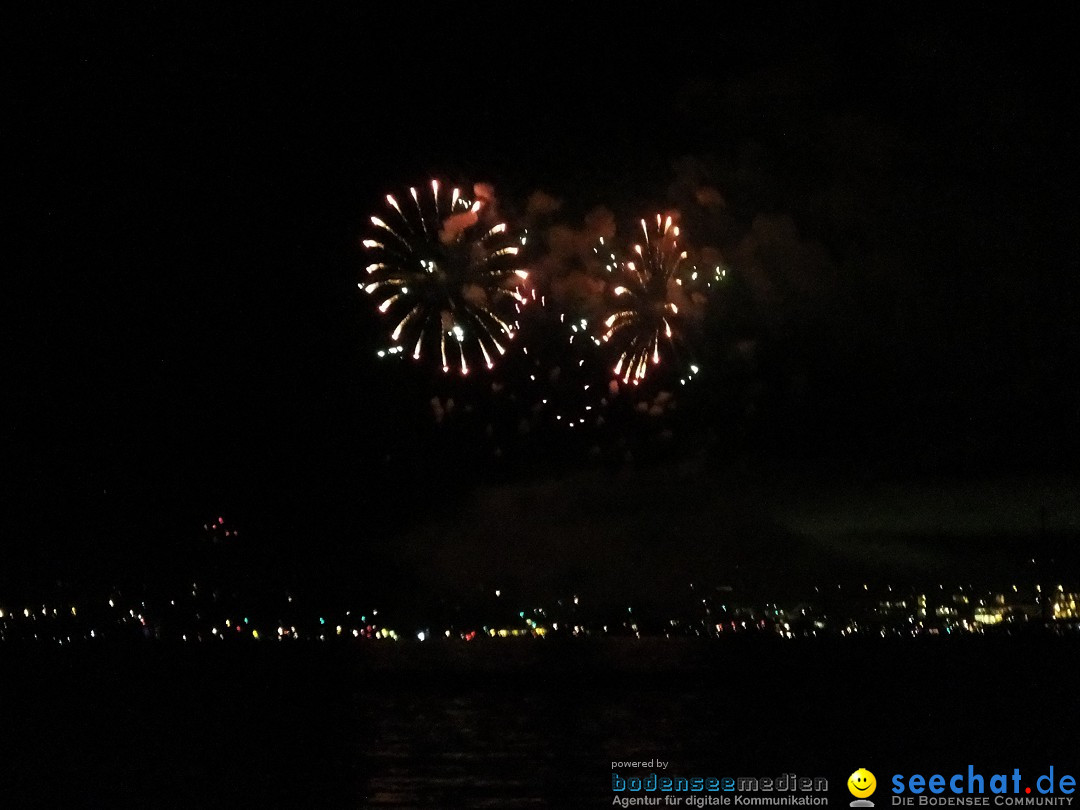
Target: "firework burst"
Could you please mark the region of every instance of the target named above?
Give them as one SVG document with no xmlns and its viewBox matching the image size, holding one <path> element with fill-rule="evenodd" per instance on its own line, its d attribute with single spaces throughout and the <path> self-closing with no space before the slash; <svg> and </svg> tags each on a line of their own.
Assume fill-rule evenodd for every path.
<svg viewBox="0 0 1080 810">
<path fill-rule="evenodd" d="M 488 216 L 490 205 L 481 186 L 474 187 L 475 202 L 463 198 L 458 188 L 444 188 L 437 179 L 426 189 L 410 188 L 402 200 L 387 194 L 385 213 L 369 218 L 376 232 L 362 243 L 369 257 L 366 269 L 367 278 L 358 285 L 379 304 L 377 308 L 392 323 L 389 347 L 379 350 L 379 356 L 405 354 L 418 361 L 428 357 L 438 358 L 445 373 L 457 368 L 463 376 L 478 362 L 490 369 L 516 333 L 515 308 L 527 303 L 523 285 L 529 274 L 517 261 L 523 238 L 513 236 L 504 222 L 491 222 Z"/>
<path fill-rule="evenodd" d="M 639 384 L 651 369 L 666 359 L 679 365 L 682 359 L 680 347 L 685 347 L 688 312 L 691 303 L 682 289 L 684 277 L 688 278 L 696 272 L 678 243 L 679 227 L 673 225 L 671 217 L 657 215 L 655 228 L 642 219 L 641 226 L 644 242 L 633 246 L 633 257 L 618 260 L 612 252 L 607 269 L 616 279 L 610 287 L 615 310 L 602 321 L 603 330 L 599 339 L 616 347 L 619 356 L 611 371 L 626 384 Z M 688 364 L 689 377 L 697 372 L 696 365 Z"/>
</svg>

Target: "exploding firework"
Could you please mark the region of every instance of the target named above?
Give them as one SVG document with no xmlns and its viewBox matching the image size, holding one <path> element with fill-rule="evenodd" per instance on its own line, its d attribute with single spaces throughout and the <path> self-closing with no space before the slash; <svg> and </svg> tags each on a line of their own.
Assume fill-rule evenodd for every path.
<svg viewBox="0 0 1080 810">
<path fill-rule="evenodd" d="M 612 252 L 606 269 L 618 280 L 611 288 L 615 310 L 602 322 L 604 329 L 599 341 L 614 345 L 619 354 L 612 371 L 625 384 L 637 384 L 644 380 L 650 368 L 666 359 L 678 368 L 686 362 L 686 370 L 681 382 L 697 373 L 697 366 L 685 361 L 685 350 L 688 310 L 693 304 L 683 289 L 684 276 L 688 279 L 697 271 L 688 261 L 688 254 L 678 245 L 679 227 L 673 226 L 671 217 L 663 218 L 657 214 L 655 229 L 640 221 L 645 243 L 633 246 L 634 257 L 618 260 Z"/>
<path fill-rule="evenodd" d="M 514 304 L 521 306 L 528 300 L 522 290 L 529 273 L 517 261 L 523 238 L 514 236 L 503 222 L 490 222 L 483 186 L 474 187 L 475 202 L 462 197 L 459 188 L 444 189 L 438 180 L 432 180 L 429 189 L 410 188 L 404 206 L 394 195 L 386 195 L 387 213 L 369 218 L 377 233 L 362 242 L 370 257 L 366 269 L 368 279 L 358 285 L 379 302 L 377 309 L 391 321 L 390 346 L 377 352 L 382 356 L 408 353 L 414 360 L 437 356 L 445 373 L 456 367 L 464 376 L 477 361 L 492 369 L 496 358 L 504 354 L 516 331 Z"/>
</svg>

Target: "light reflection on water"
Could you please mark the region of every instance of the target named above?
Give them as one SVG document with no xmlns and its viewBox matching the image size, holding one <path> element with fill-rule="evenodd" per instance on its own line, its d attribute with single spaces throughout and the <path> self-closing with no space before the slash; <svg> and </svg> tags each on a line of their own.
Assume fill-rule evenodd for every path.
<svg viewBox="0 0 1080 810">
<path fill-rule="evenodd" d="M 962 764 L 976 760 L 988 767 L 1044 768 L 1051 762 L 1073 760 L 1080 749 L 1080 705 L 1061 673 L 1074 669 L 1080 651 L 1073 644 L 929 646 L 878 645 L 754 652 L 709 669 L 675 674 L 656 671 L 616 677 L 602 671 L 513 677 L 504 681 L 459 679 L 453 684 L 396 685 L 360 691 L 354 696 L 356 779 L 362 807 L 610 807 L 612 760 L 645 761 L 658 757 L 671 763 L 668 773 L 689 776 L 780 775 L 826 776 L 837 790 L 834 801 L 844 798 L 843 781 L 858 764 L 874 760 L 897 772 L 918 770 L 929 762 Z M 1003 728 L 1015 744 L 1003 747 Z M 1040 668 L 1023 665 L 1040 659 Z"/>
<path fill-rule="evenodd" d="M 360 778 L 367 807 L 519 807 L 576 806 L 610 798 L 611 759 L 645 760 L 657 756 L 678 762 L 682 768 L 703 766 L 708 744 L 711 711 L 696 694 L 605 693 L 601 690 L 545 690 L 522 694 L 505 688 L 453 694 L 397 694 L 361 697 L 356 706 L 366 733 L 360 744 Z"/>
<path fill-rule="evenodd" d="M 444 653 L 428 658 L 359 659 L 350 655 L 317 656 L 311 648 L 217 651 L 145 647 L 0 657 L 4 734 L 0 736 L 0 806 L 23 807 L 351 808 L 360 807 L 611 807 L 611 761 L 670 760 L 675 776 L 820 774 L 841 785 L 853 768 L 876 763 L 896 774 L 967 766 L 1041 773 L 1050 765 L 1075 763 L 1080 747 L 1080 707 L 1072 674 L 1080 670 L 1080 645 L 1058 640 L 987 640 L 983 642 L 930 644 L 708 645 L 704 664 L 685 653 L 669 667 L 645 657 L 650 645 L 633 643 L 623 653 L 591 644 L 572 648 L 527 646 L 553 653 L 545 660 L 501 663 L 505 647 L 493 645 L 491 657 L 469 650 L 464 663 Z M 653 645 L 671 659 L 680 647 Z"/>
</svg>

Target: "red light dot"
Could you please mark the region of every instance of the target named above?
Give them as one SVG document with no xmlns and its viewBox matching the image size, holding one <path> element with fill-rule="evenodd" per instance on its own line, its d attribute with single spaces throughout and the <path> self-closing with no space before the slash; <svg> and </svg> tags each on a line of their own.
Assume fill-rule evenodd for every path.
<svg viewBox="0 0 1080 810">
<path fill-rule="evenodd" d="M 1031 793 L 1031 789 L 1030 787 L 1026 787 L 1025 789 L 1025 793 L 1029 794 Z"/>
</svg>

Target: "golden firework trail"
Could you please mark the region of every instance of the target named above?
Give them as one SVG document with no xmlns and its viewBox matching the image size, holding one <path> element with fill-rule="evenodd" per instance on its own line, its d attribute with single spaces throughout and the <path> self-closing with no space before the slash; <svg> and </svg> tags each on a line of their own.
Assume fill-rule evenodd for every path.
<svg viewBox="0 0 1080 810">
<path fill-rule="evenodd" d="M 602 321 L 603 329 L 598 340 L 616 347 L 618 358 L 611 371 L 626 384 L 637 384 L 644 380 L 650 369 L 660 364 L 666 355 L 677 357 L 677 345 L 684 340 L 684 316 L 672 294 L 682 283 L 682 277 L 697 272 L 688 261 L 688 253 L 679 246 L 680 229 L 669 216 L 656 215 L 655 226 L 643 219 L 640 223 L 644 243 L 633 245 L 633 258 L 618 259 L 610 252 L 606 268 L 619 282 L 610 287 L 614 311 Z M 697 366 L 690 366 L 690 377 L 697 372 Z"/>
<path fill-rule="evenodd" d="M 426 189 L 409 188 L 406 196 L 385 195 L 386 209 L 368 219 L 375 232 L 360 241 L 368 256 L 364 280 L 357 286 L 379 303 L 376 309 L 390 321 L 390 345 L 376 352 L 381 357 L 406 353 L 415 361 L 437 356 L 445 373 L 457 369 L 465 376 L 476 362 L 492 369 L 496 357 L 506 354 L 506 345 L 516 334 L 515 308 L 528 302 L 524 286 L 530 274 L 518 261 L 521 240 L 502 222 L 493 225 L 486 221 L 483 201 L 466 199 L 459 188 L 447 188 L 435 178 Z"/>
</svg>

